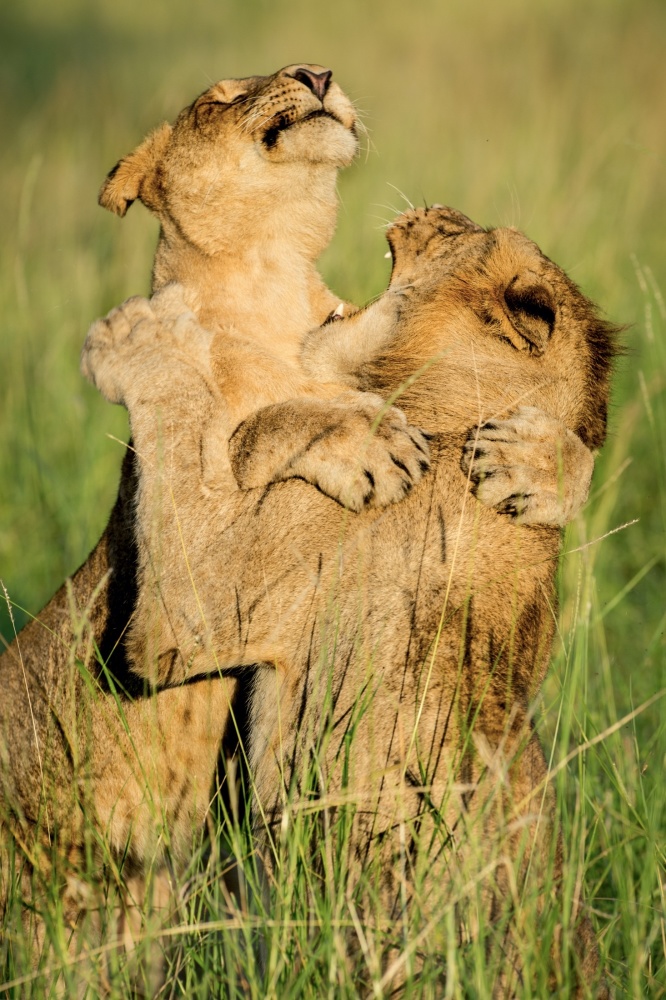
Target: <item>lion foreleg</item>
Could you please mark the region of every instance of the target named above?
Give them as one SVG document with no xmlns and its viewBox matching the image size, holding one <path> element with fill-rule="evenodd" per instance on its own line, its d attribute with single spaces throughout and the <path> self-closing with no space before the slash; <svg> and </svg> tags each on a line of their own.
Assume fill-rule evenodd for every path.
<svg viewBox="0 0 666 1000">
<path fill-rule="evenodd" d="M 417 428 L 409 426 L 403 413 L 374 394 L 348 391 L 331 400 L 295 399 L 263 408 L 248 418 L 236 429 L 229 443 L 229 454 L 234 475 L 242 489 L 261 487 L 291 478 L 300 478 L 316 486 L 324 493 L 357 513 L 365 507 L 382 507 L 401 500 L 430 467 L 430 454 L 427 440 Z"/>
<path fill-rule="evenodd" d="M 377 301 L 347 317 L 331 317 L 327 323 L 309 332 L 304 339 L 301 350 L 301 361 L 305 370 L 315 379 L 322 382 L 335 381 L 357 388 L 357 373 L 364 364 L 374 360 L 388 349 L 397 332 L 400 315 L 401 296 L 390 288 Z"/>
</svg>

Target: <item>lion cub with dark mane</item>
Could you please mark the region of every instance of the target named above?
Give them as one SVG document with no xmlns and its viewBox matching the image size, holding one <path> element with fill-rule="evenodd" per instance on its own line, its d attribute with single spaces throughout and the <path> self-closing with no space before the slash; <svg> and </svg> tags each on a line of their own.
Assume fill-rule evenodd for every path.
<svg viewBox="0 0 666 1000">
<path fill-rule="evenodd" d="M 485 230 L 454 210 L 439 207 L 405 213 L 387 231 L 394 263 L 389 289 L 378 301 L 347 319 L 328 323 L 305 338 L 301 362 L 315 379 L 398 398 L 409 420 L 432 434 L 433 471 L 399 504 L 349 517 L 341 507 L 297 480 L 236 494 L 232 502 L 217 494 L 208 467 L 190 459 L 206 452 L 217 409 L 227 405 L 205 372 L 209 337 L 190 316 L 152 316 L 148 303 L 130 303 L 90 333 L 86 366 L 111 381 L 128 406 L 138 457 L 139 488 L 145 513 L 160 507 L 164 476 L 154 418 L 155 403 L 170 395 L 166 440 L 177 434 L 178 448 L 168 450 L 168 484 L 175 497 L 179 525 L 164 523 L 159 545 L 169 572 L 160 579 L 160 608 L 133 625 L 134 669 L 167 687 L 215 669 L 260 664 L 252 692 L 250 763 L 256 790 L 256 831 L 268 865 L 301 795 L 312 797 L 312 760 L 330 824 L 336 805 L 354 808 L 343 848 L 350 877 L 359 879 L 374 857 L 388 925 L 401 927 L 411 905 L 419 908 L 421 926 L 436 926 L 438 913 L 450 910 L 460 885 L 476 885 L 477 904 L 460 898 L 456 905 L 459 938 L 500 925 L 504 957 L 495 995 L 512 996 L 522 975 L 518 943 L 519 903 L 530 884 L 540 913 L 543 878 L 557 889 L 561 874 L 561 844 L 554 836 L 555 803 L 546 763 L 532 720 L 532 707 L 547 667 L 555 626 L 555 571 L 561 542 L 558 527 L 528 525 L 537 519 L 556 524 L 562 509 L 562 480 L 574 479 L 581 443 L 596 449 L 604 440 L 614 332 L 574 284 L 525 237 L 513 229 Z M 283 416 L 271 405 L 240 424 L 230 445 L 238 481 L 253 483 L 253 468 L 270 464 L 283 446 Z M 597 950 L 590 924 L 575 911 L 578 992 L 598 982 Z M 388 976 L 399 982 L 405 959 Z M 150 358 L 152 383 L 141 377 Z M 470 480 L 486 503 L 469 495 Z M 201 346 L 197 364 L 192 363 L 194 342 Z M 191 362 L 182 366 L 184 344 Z"/>
</svg>

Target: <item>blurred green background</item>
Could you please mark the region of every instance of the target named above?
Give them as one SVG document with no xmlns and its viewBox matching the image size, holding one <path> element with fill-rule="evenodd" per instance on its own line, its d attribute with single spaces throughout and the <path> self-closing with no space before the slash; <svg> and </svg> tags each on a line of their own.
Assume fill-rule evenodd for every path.
<svg viewBox="0 0 666 1000">
<path fill-rule="evenodd" d="M 5 0 L 0 8 L 0 317 L 0 569 L 19 627 L 83 560 L 104 526 L 115 492 L 126 426 L 125 412 L 105 404 L 78 374 L 78 354 L 89 322 L 132 293 L 147 293 L 157 224 L 139 204 L 121 221 L 96 207 L 97 190 L 107 171 L 153 127 L 219 78 L 269 72 L 297 60 L 325 63 L 362 110 L 369 138 L 357 163 L 340 178 L 342 208 L 338 235 L 323 261 L 323 273 L 339 294 L 361 302 L 380 291 L 388 276 L 382 226 L 410 200 L 451 203 L 485 225 L 515 225 L 527 231 L 625 330 L 626 355 L 619 361 L 608 436 L 585 517 L 567 533 L 566 548 L 575 549 L 630 521 L 638 522 L 562 560 L 562 638 L 545 691 L 542 727 L 547 739 L 555 732 L 558 698 L 568 699 L 567 726 L 557 734 L 563 755 L 569 744 L 589 739 L 666 686 L 666 284 L 664 239 L 666 216 L 666 4 L 663 0 L 447 0 L 340 0 L 327 4 L 288 0 L 96 0 Z M 630 995 L 664 995 L 663 847 L 666 840 L 666 698 L 610 739 L 586 788 L 589 808 L 606 830 L 589 867 L 597 896 L 621 897 L 605 926 L 624 929 L 614 954 Z M 9 637 L 13 628 L 2 606 L 0 630 Z"/>
</svg>

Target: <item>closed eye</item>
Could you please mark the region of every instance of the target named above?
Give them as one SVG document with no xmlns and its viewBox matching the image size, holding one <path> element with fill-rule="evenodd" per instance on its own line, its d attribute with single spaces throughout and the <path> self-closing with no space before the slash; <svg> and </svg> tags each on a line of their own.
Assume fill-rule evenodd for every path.
<svg viewBox="0 0 666 1000">
<path fill-rule="evenodd" d="M 194 108 L 196 122 L 200 113 L 204 117 L 208 117 L 215 112 L 216 109 L 221 109 L 226 108 L 244 101 L 247 97 L 246 92 L 241 92 L 234 97 L 232 101 L 226 101 L 211 97 L 200 101 Z"/>
</svg>

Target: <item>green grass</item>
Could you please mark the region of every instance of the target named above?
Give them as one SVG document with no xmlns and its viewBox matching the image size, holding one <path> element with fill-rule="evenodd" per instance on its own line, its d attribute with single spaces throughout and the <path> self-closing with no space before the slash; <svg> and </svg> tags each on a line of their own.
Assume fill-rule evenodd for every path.
<svg viewBox="0 0 666 1000">
<path fill-rule="evenodd" d="M 0 11 L 1 165 L 0 334 L 0 570 L 20 624 L 37 611 L 98 538 L 114 496 L 122 452 L 126 415 L 107 406 L 78 376 L 78 353 L 89 322 L 131 293 L 146 292 L 157 226 L 140 206 L 121 222 L 96 208 L 96 191 L 107 170 L 152 126 L 218 77 L 264 72 L 298 59 L 326 63 L 367 115 L 369 149 L 341 180 L 342 211 L 338 234 L 323 263 L 324 274 L 340 294 L 361 302 L 379 291 L 387 278 L 381 225 L 412 199 L 452 203 L 483 224 L 512 224 L 524 229 L 617 321 L 627 324 L 627 354 L 618 364 L 609 434 L 585 516 L 568 531 L 561 569 L 561 634 L 539 708 L 540 726 L 553 767 L 580 748 L 556 779 L 570 878 L 585 883 L 618 997 L 666 997 L 664 845 L 666 841 L 666 698 L 641 707 L 666 687 L 666 279 L 662 233 L 666 211 L 666 6 L 659 0 L 565 0 L 478 2 L 423 0 L 408 6 L 393 0 L 315 5 L 303 0 L 145 3 L 24 0 Z M 296 873 L 278 886 L 266 935 L 274 996 L 353 996 L 359 968 L 371 977 L 372 947 L 355 962 L 341 958 L 339 924 L 353 924 L 353 906 L 335 888 L 314 886 L 298 854 L 310 833 L 295 831 L 285 868 Z M 184 931 L 185 924 L 221 919 L 220 887 L 202 867 L 171 956 L 201 996 L 239 963 L 228 954 L 252 955 L 245 932 Z M 452 916 L 448 915 L 427 947 L 444 960 L 466 996 L 487 996 L 478 949 L 452 949 Z M 7 981 L 26 973 L 15 950 L 0 974 Z M 536 960 L 543 945 L 526 935 L 525 950 Z M 11 636 L 11 624 L 0 608 L 1 633 Z M 528 995 L 544 995 L 537 981 Z"/>
</svg>

